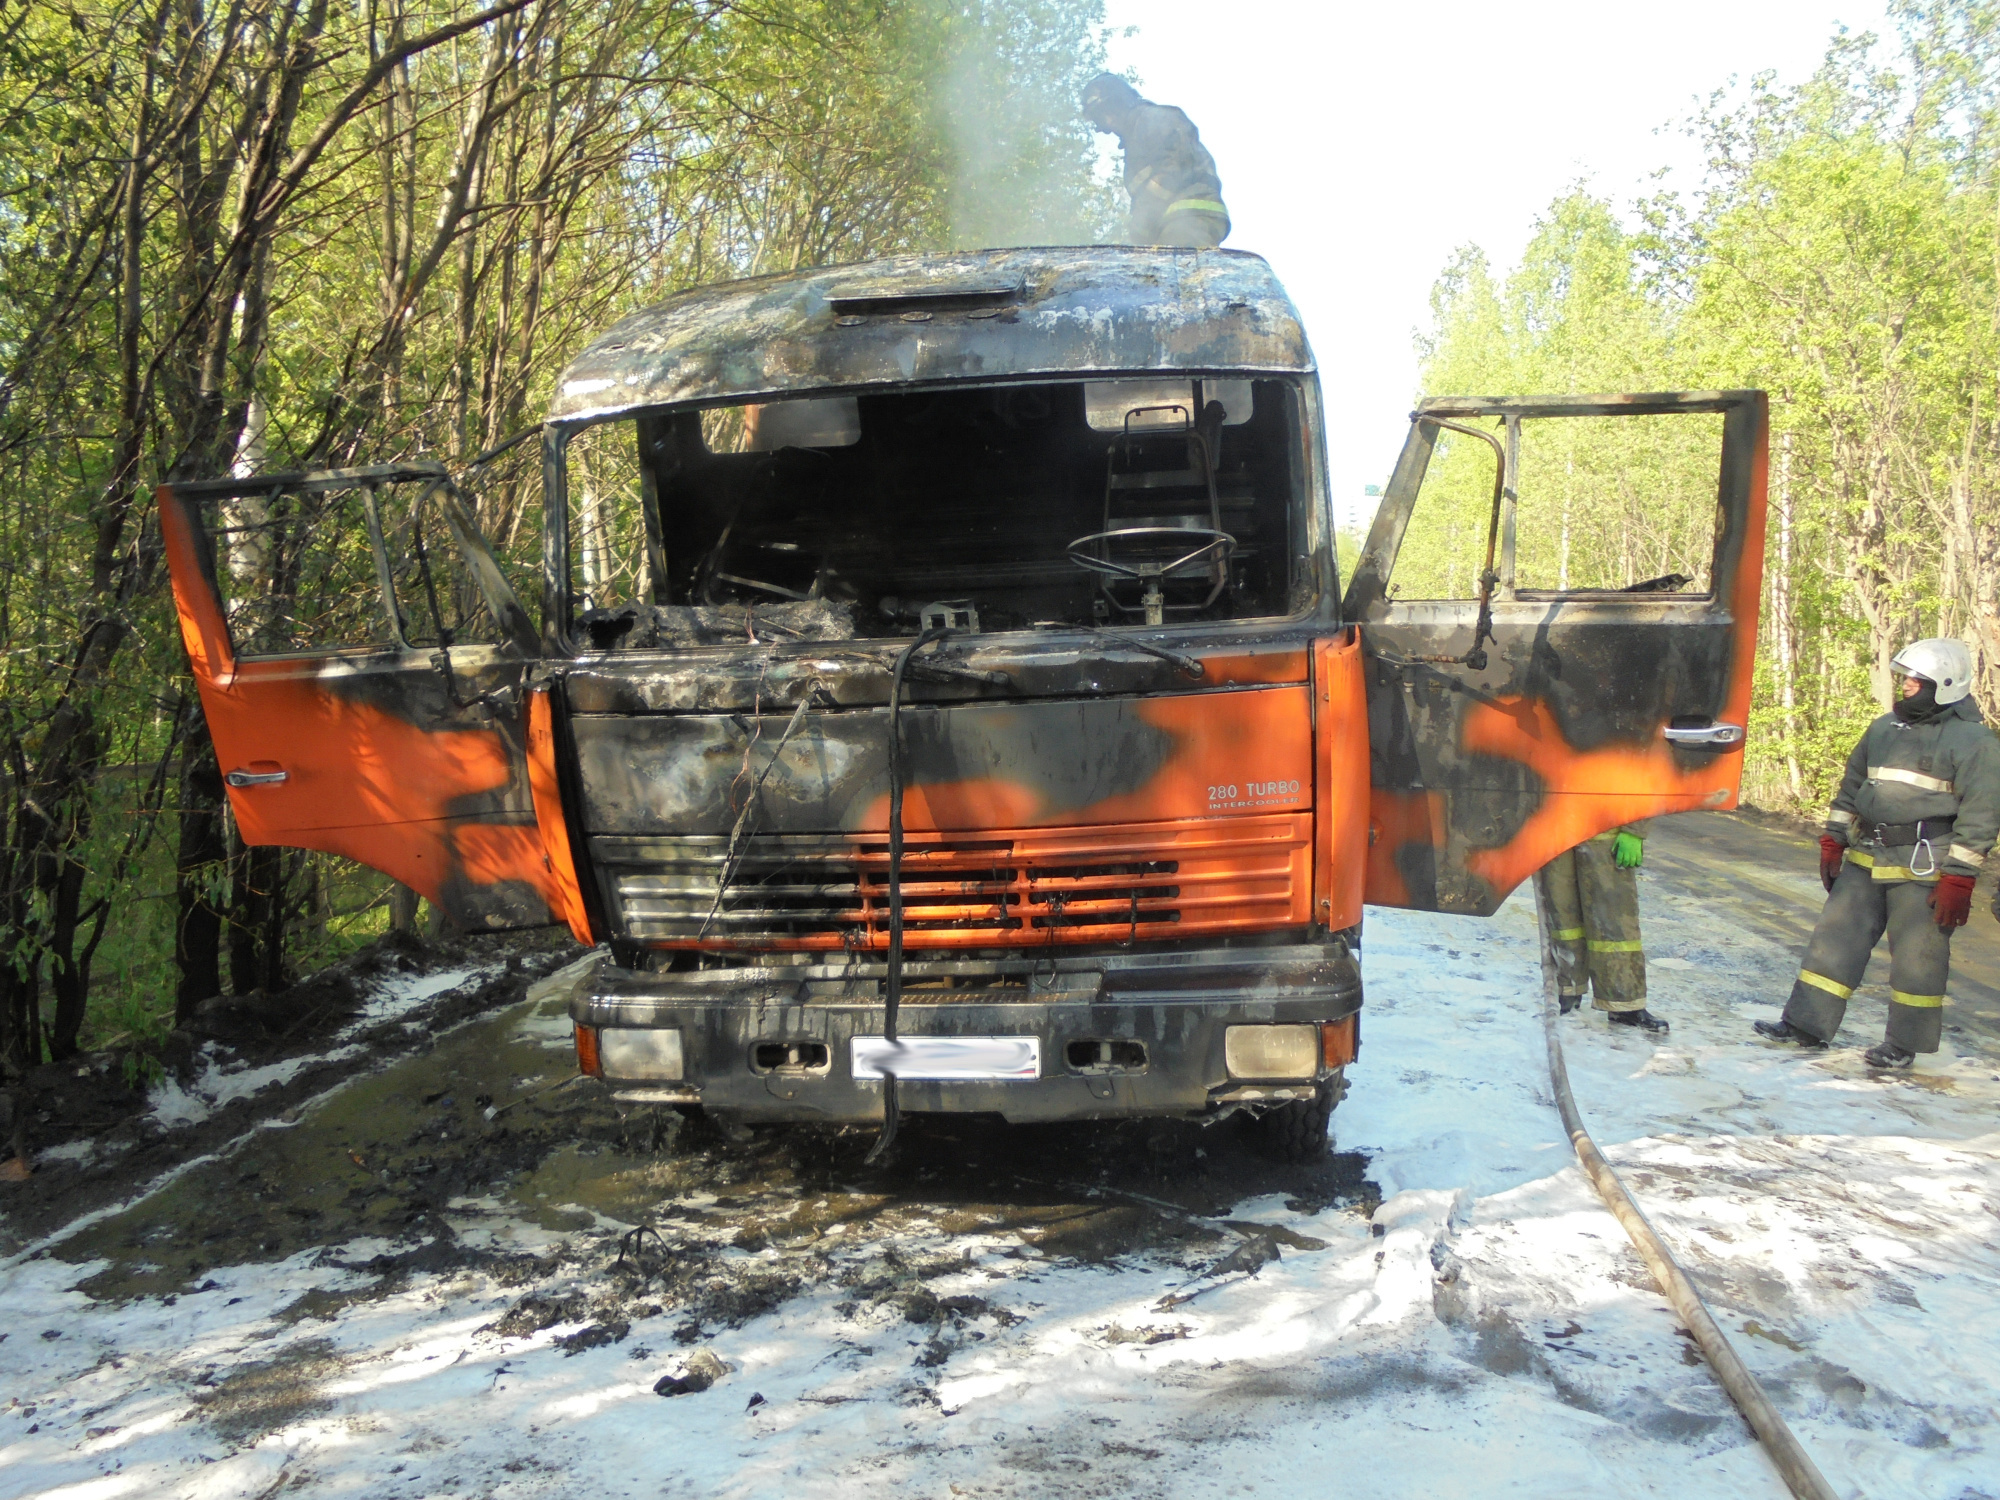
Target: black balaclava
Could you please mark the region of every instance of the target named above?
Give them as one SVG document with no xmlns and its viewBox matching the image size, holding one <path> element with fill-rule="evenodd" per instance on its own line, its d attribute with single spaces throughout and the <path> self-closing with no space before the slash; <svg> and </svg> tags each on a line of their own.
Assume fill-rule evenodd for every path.
<svg viewBox="0 0 2000 1500">
<path fill-rule="evenodd" d="M 1939 705 L 1936 700 L 1937 684 L 1931 680 L 1919 678 L 1921 686 L 1918 692 L 1912 695 L 1898 698 L 1893 707 L 1893 713 L 1898 719 L 1908 723 L 1921 723 L 1929 721 L 1949 709 L 1951 705 Z"/>
</svg>

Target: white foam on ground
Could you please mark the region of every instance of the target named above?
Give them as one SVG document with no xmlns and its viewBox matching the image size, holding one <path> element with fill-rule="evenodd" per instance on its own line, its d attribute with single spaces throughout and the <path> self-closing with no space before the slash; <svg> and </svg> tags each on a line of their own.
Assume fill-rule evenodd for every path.
<svg viewBox="0 0 2000 1500">
<path fill-rule="evenodd" d="M 38 1164 L 86 1161 L 95 1155 L 96 1147 L 92 1140 L 86 1138 L 55 1145 L 37 1153 L 35 1157 Z"/>
<path fill-rule="evenodd" d="M 197 1055 L 199 1071 L 187 1085 L 172 1077 L 159 1080 L 149 1091 L 150 1116 L 167 1129 L 197 1124 L 234 1100 L 251 1097 L 289 1081 L 305 1068 L 355 1055 L 360 1047 L 343 1040 L 364 1029 L 405 1015 L 432 998 L 476 978 L 500 972 L 499 964 L 453 968 L 423 975 L 394 975 L 366 982 L 362 1006 L 322 1049 L 254 1067 L 224 1059 L 216 1043 L 206 1043 Z"/>
<path fill-rule="evenodd" d="M 0 1274 L 11 1326 L 0 1352 L 16 1406 L 0 1409 L 0 1492 L 72 1496 L 395 1495 L 780 1497 L 826 1495 L 1041 1496 L 1784 1496 L 1783 1485 L 1683 1336 L 1624 1236 L 1575 1167 L 1547 1092 L 1531 908 L 1517 899 L 1492 922 L 1371 912 L 1362 1057 L 1336 1122 L 1341 1149 L 1366 1152 L 1386 1198 L 1370 1222 L 1343 1208 L 1296 1212 L 1272 1196 L 1236 1212 L 1326 1241 L 1165 1310 L 1159 1298 L 1190 1283 L 1191 1268 L 1144 1254 L 1097 1266 L 1054 1261 L 1001 1234 L 829 1235 L 807 1249 L 741 1252 L 781 1267 L 790 1256 L 827 1254 L 856 1269 L 893 1251 L 909 1264 L 950 1255 L 963 1269 L 929 1282 L 938 1294 L 977 1293 L 1022 1321 L 972 1320 L 939 1364 L 917 1361 L 929 1334 L 887 1304 L 839 1310 L 847 1291 L 825 1282 L 713 1343 L 734 1371 L 703 1394 L 662 1400 L 650 1385 L 681 1362 L 671 1313 L 636 1324 L 626 1342 L 567 1357 L 550 1343 L 567 1325 L 521 1341 L 478 1332 L 521 1295 L 481 1275 L 418 1276 L 330 1321 L 274 1322 L 303 1287 L 362 1284 L 310 1257 L 214 1270 L 214 1291 L 101 1305 L 72 1290 L 84 1268 L 31 1260 Z M 2000 1493 L 2000 1157 L 1993 1058 L 1949 1057 L 1925 1079 L 1870 1079 L 1844 1054 L 1803 1054 L 1756 1043 L 1747 1022 L 1776 1010 L 1796 956 L 1719 928 L 1714 911 L 1647 888 L 1655 1005 L 1675 1026 L 1660 1048 L 1585 1014 L 1563 1022 L 1575 1091 L 1595 1133 L 1841 1495 L 1968 1499 Z M 231 1447 L 200 1414 L 204 1384 L 252 1362 L 322 1357 L 336 1357 L 303 1406 L 261 1439 Z M 454 1203 L 488 1243 L 544 1247 L 551 1239 L 493 1198 Z"/>
</svg>

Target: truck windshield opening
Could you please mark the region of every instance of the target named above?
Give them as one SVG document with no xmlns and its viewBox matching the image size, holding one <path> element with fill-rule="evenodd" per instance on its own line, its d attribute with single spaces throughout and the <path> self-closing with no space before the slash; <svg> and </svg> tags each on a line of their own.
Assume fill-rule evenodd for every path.
<svg viewBox="0 0 2000 1500">
<path fill-rule="evenodd" d="M 1052 626 L 1171 625 L 1292 616 L 1312 604 L 1298 394 L 1286 380 L 1145 379 L 1025 384 L 649 411 L 573 431 L 564 445 L 571 611 L 579 643 L 597 650 L 659 649 L 770 638 L 822 640 L 908 636 L 935 624 L 984 633 Z"/>
</svg>

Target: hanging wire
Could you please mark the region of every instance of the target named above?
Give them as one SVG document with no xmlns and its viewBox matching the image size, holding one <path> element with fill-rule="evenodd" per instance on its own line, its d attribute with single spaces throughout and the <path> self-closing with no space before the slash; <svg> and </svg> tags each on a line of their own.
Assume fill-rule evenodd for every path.
<svg viewBox="0 0 2000 1500">
<path fill-rule="evenodd" d="M 898 1018 L 902 986 L 903 946 L 903 916 L 901 878 L 903 844 L 904 749 L 901 728 L 901 690 L 906 669 L 917 652 L 953 633 L 948 627 L 934 627 L 923 632 L 899 653 L 892 668 L 888 706 L 888 766 L 890 787 L 888 888 L 889 892 L 889 944 L 885 993 L 885 1039 L 894 1047 L 899 1047 Z M 883 1068 L 884 1112 L 882 1133 L 863 1161 L 869 1165 L 885 1156 L 893 1145 L 898 1130 L 899 1114 L 896 1072 L 889 1066 Z"/>
</svg>

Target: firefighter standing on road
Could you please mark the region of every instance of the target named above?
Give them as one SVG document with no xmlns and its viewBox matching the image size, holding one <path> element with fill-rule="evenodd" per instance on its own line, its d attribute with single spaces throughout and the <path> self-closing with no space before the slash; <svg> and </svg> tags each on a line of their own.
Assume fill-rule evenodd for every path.
<svg viewBox="0 0 2000 1500">
<path fill-rule="evenodd" d="M 1083 115 L 1099 130 L 1117 135 L 1123 148 L 1125 182 L 1130 199 L 1128 238 L 1134 244 L 1211 248 L 1219 246 L 1231 228 L 1214 161 L 1200 140 L 1198 131 L 1182 110 L 1143 99 L 1125 80 L 1107 73 L 1094 78 L 1083 95 Z"/>
<path fill-rule="evenodd" d="M 1646 1008 L 1646 976 L 1639 921 L 1636 869 L 1642 864 L 1646 824 L 1642 821 L 1594 838 L 1558 856 L 1535 875 L 1536 896 L 1554 956 L 1561 1013 L 1577 1010 L 1586 988 L 1593 992 L 1595 1007 L 1609 1011 L 1609 1021 L 1662 1037 L 1670 1027 Z"/>
<path fill-rule="evenodd" d="M 1972 662 L 1969 650 L 1957 639 L 1925 639 L 1906 647 L 1891 663 L 1904 679 L 1894 711 L 1875 720 L 1853 749 L 1821 839 L 1821 879 L 1830 893 L 1780 1021 L 1756 1021 L 1757 1033 L 1821 1048 L 1834 1038 L 1875 943 L 1887 930 L 1891 951 L 1891 999 L 1885 1041 L 1863 1054 L 1872 1068 L 1902 1068 L 1939 1047 L 1952 931 L 1967 920 L 1975 877 L 2000 827 L 2000 745 L 1969 696 Z"/>
</svg>

